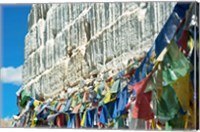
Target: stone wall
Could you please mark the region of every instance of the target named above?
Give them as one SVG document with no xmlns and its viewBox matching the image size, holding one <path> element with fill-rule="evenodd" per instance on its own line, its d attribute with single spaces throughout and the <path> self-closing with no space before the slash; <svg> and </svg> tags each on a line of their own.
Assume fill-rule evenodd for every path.
<svg viewBox="0 0 200 132">
<path fill-rule="evenodd" d="M 129 59 L 149 49 L 157 35 L 171 13 L 176 2 L 154 2 L 142 3 L 130 2 L 128 3 L 77 3 L 55 4 L 34 4 L 29 14 L 28 19 L 29 30 L 25 38 L 25 58 L 23 69 L 23 87 L 30 89 L 32 92 L 33 96 L 42 93 L 46 96 L 50 96 L 54 95 L 65 87 L 75 87 L 81 80 L 89 78 L 91 73 L 95 70 L 100 73 L 104 71 L 112 70 L 116 71 L 125 68 Z"/>
</svg>

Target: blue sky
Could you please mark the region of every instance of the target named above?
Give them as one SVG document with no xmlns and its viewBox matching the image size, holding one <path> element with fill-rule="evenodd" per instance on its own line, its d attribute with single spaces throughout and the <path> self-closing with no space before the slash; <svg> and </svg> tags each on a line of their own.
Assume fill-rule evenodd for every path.
<svg viewBox="0 0 200 132">
<path fill-rule="evenodd" d="M 2 41 L 2 46 L 1 44 L 2 50 L 1 57 L 2 61 L 1 72 L 1 82 L 2 88 L 1 86 L 2 97 L 0 97 L 2 102 L 2 107 L 1 116 L 0 118 L 5 118 L 12 117 L 13 115 L 18 113 L 18 109 L 16 103 L 16 92 L 20 87 L 20 86 L 22 79 L 21 74 L 22 76 L 22 66 L 24 62 L 24 38 L 28 31 L 28 15 L 30 11 L 31 7 L 31 5 L 22 5 L 16 4 L 18 5 L 1 5 L 1 13 L 2 11 L 0 22 L 1 20 L 2 37 L 1 35 Z"/>
</svg>

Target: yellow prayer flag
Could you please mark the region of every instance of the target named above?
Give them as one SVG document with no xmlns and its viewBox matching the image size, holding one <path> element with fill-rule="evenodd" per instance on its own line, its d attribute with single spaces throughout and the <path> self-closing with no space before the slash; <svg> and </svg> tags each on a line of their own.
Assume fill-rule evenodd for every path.
<svg viewBox="0 0 200 132">
<path fill-rule="evenodd" d="M 85 121 L 86 116 L 86 112 L 85 110 L 83 117 L 81 121 L 81 125 L 83 128 Z"/>
<path fill-rule="evenodd" d="M 35 108 L 36 107 L 39 106 L 41 103 L 42 105 L 42 102 L 37 100 L 35 100 L 33 104 Z"/>
<path fill-rule="evenodd" d="M 181 105 L 183 110 L 185 111 L 189 110 L 190 105 L 190 101 L 193 100 L 193 88 L 192 88 L 190 79 L 189 74 L 186 74 L 186 76 L 178 78 L 178 80 L 173 83 L 172 86 L 173 87 L 175 91 L 179 101 Z"/>
<path fill-rule="evenodd" d="M 152 119 L 152 130 L 154 130 L 156 126 L 155 121 L 156 120 Z"/>
<path fill-rule="evenodd" d="M 156 123 L 156 127 L 158 130 L 162 130 L 162 128 L 157 124 Z"/>
<path fill-rule="evenodd" d="M 188 127 L 188 117 L 187 113 L 184 117 L 184 128 L 187 129 Z"/>
<path fill-rule="evenodd" d="M 72 107 L 73 108 L 77 105 L 78 101 L 78 97 L 74 95 L 72 98 L 71 108 Z"/>
<path fill-rule="evenodd" d="M 36 121 L 35 120 L 36 116 L 35 112 L 34 115 L 32 117 L 32 121 L 31 126 L 32 128 L 36 126 Z"/>
<path fill-rule="evenodd" d="M 95 88 L 94 90 L 97 94 L 98 90 L 98 89 L 100 85 L 99 83 L 95 85 Z"/>
<path fill-rule="evenodd" d="M 115 81 L 112 79 L 111 81 L 107 83 L 108 87 L 111 87 Z"/>
<path fill-rule="evenodd" d="M 112 93 L 108 92 L 105 94 L 104 101 L 104 103 L 106 103 L 110 102 L 111 94 Z"/>
<path fill-rule="evenodd" d="M 193 44 L 194 44 L 193 40 L 191 36 L 189 36 L 188 45 L 188 46 L 190 50 L 193 49 Z"/>
</svg>

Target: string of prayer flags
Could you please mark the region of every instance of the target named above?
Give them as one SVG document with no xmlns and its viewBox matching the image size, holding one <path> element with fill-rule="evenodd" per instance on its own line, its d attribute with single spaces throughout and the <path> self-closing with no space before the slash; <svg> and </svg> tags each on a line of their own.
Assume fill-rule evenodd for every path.
<svg viewBox="0 0 200 132">
<path fill-rule="evenodd" d="M 181 22 L 181 21 L 185 16 L 187 10 L 189 9 L 190 3 L 177 3 L 174 8 L 173 12 L 172 13 L 163 27 L 160 32 L 158 36 L 155 41 L 155 49 L 156 57 L 160 56 L 159 55 L 162 51 L 172 39 L 174 36 L 177 29 Z"/>
<path fill-rule="evenodd" d="M 191 8 L 189 3 L 184 4 L 178 3 L 174 8 L 173 12 L 152 46 L 137 69 L 133 66 L 129 65 L 127 69 L 120 72 L 115 76 L 105 80 L 98 81 L 93 85 L 94 89 L 93 93 L 90 91 L 85 91 L 81 92 L 78 90 L 73 92 L 73 94 L 66 99 L 59 98 L 50 103 L 42 102 L 31 98 L 29 94 L 22 90 L 21 95 L 21 106 L 30 105 L 30 107 L 29 112 L 33 112 L 31 126 L 34 127 L 43 125 L 47 126 L 56 127 L 79 128 L 88 128 L 92 127 L 105 128 L 112 128 L 116 129 L 121 128 L 125 128 L 154 129 L 165 129 L 169 130 L 174 129 L 188 128 L 190 119 L 195 125 L 194 109 L 193 86 L 190 80 L 191 76 L 192 66 L 193 63 L 189 61 L 179 49 L 178 46 L 181 46 L 184 50 L 189 51 L 193 48 L 193 43 L 188 31 L 185 31 L 183 27 L 185 23 L 186 14 L 185 14 L 189 7 Z M 20 125 L 23 126 L 25 121 L 26 116 L 22 116 L 23 118 Z M 126 70 L 132 73 L 125 73 Z M 132 75 L 132 77 L 128 76 L 126 75 Z M 151 97 L 157 95 L 153 98 Z"/>
</svg>

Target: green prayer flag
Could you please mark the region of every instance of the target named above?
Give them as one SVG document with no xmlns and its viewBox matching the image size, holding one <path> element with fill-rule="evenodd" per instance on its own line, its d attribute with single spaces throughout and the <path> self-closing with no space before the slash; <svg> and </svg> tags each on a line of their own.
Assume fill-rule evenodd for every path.
<svg viewBox="0 0 200 132">
<path fill-rule="evenodd" d="M 114 120 L 114 125 L 113 129 L 125 128 L 124 118 L 123 120 L 122 116 L 120 116 L 115 119 Z"/>
<path fill-rule="evenodd" d="M 57 107 L 59 103 L 59 101 L 56 101 L 55 104 L 54 104 L 51 106 L 52 110 L 56 110 Z"/>
<path fill-rule="evenodd" d="M 97 99 L 102 99 L 103 95 L 102 96 L 103 89 L 105 85 L 105 81 L 102 81 L 100 84 L 99 88 L 97 90 Z"/>
<path fill-rule="evenodd" d="M 72 99 L 71 107 L 74 108 L 78 103 L 78 97 L 77 96 L 73 96 Z"/>
<path fill-rule="evenodd" d="M 172 130 L 172 126 L 168 123 L 170 122 L 166 122 L 165 126 L 165 130 Z"/>
<path fill-rule="evenodd" d="M 154 85 L 156 84 L 153 77 L 151 78 L 150 78 L 147 84 L 147 86 L 145 90 L 144 89 L 144 93 L 148 93 L 147 92 L 155 90 L 156 86 Z"/>
<path fill-rule="evenodd" d="M 147 84 L 147 86 L 144 92 L 147 93 L 145 92 L 153 91 L 153 94 L 155 94 L 155 97 L 158 98 L 159 98 L 162 93 L 163 89 L 162 82 L 163 84 L 163 79 L 162 68 L 161 64 L 159 64 L 157 69 L 153 74 L 152 76 L 149 80 Z"/>
<path fill-rule="evenodd" d="M 171 129 L 175 130 L 178 129 L 179 130 L 184 128 L 184 115 L 183 115 L 179 113 L 177 113 L 175 117 L 167 122 L 165 127 L 167 131 L 168 130 L 173 130 Z"/>
<path fill-rule="evenodd" d="M 30 98 L 30 96 L 31 96 L 29 92 L 27 92 L 24 90 L 22 90 L 21 95 L 21 100 L 20 105 L 21 107 L 25 107 L 26 103 Z"/>
<path fill-rule="evenodd" d="M 120 79 L 119 79 L 115 81 L 112 86 L 110 90 L 110 93 L 117 93 L 119 91 L 120 85 Z"/>
<path fill-rule="evenodd" d="M 104 99 L 101 99 L 98 104 L 98 106 L 102 106 L 104 103 Z"/>
<path fill-rule="evenodd" d="M 189 72 L 190 72 L 192 65 L 190 63 L 181 51 L 179 51 L 178 47 L 173 39 L 170 44 L 168 44 L 167 48 L 167 52 L 162 63 L 163 68 L 162 66 L 163 71 L 162 71 L 164 83 L 166 85 L 170 84 L 175 81 L 180 77 L 186 76 L 185 75 Z"/>
<path fill-rule="evenodd" d="M 86 103 L 82 103 L 81 107 L 80 108 L 80 112 L 84 112 L 84 111 L 86 108 Z"/>
<path fill-rule="evenodd" d="M 77 96 L 78 104 L 82 102 L 82 98 L 83 98 L 80 93 L 80 91 Z"/>
<path fill-rule="evenodd" d="M 157 100 L 157 115 L 160 120 L 165 122 L 166 121 L 173 119 L 174 117 L 180 109 L 180 105 L 177 97 L 174 90 L 171 86 L 168 85 L 168 86 L 163 87 L 163 92 L 159 100 Z"/>
</svg>

